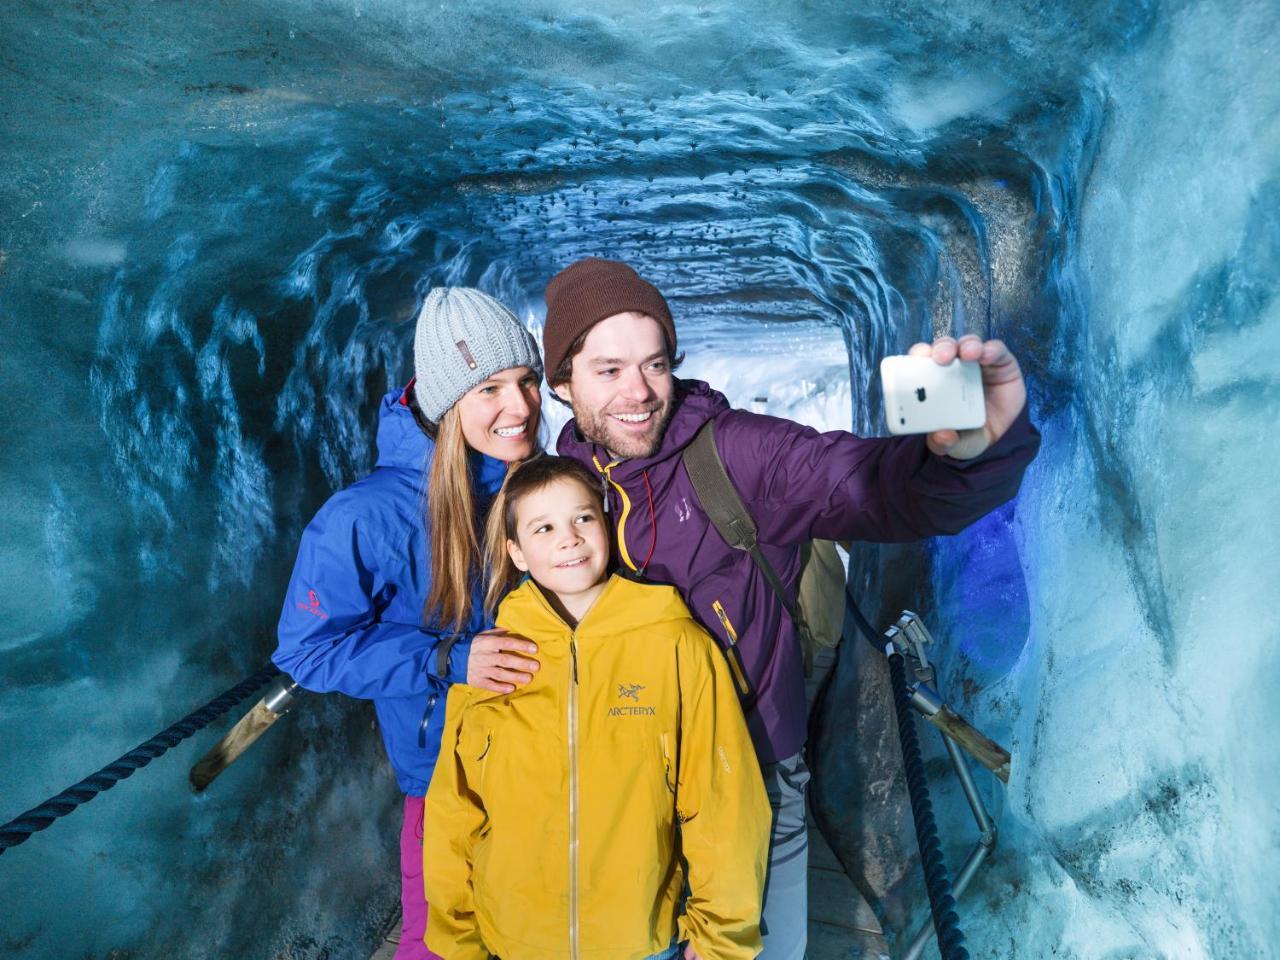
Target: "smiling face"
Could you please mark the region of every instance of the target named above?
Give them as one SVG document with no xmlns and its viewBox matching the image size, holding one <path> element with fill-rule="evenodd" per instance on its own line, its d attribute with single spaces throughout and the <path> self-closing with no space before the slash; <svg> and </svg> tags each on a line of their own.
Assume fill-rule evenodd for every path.
<svg viewBox="0 0 1280 960">
<path fill-rule="evenodd" d="M 508 540 L 507 547 L 512 560 L 518 569 L 529 574 L 540 586 L 556 595 L 575 621 L 581 619 L 603 589 L 610 555 L 609 535 L 601 509 L 599 493 L 586 487 L 575 478 L 558 478 L 541 487 L 522 494 L 515 506 L 516 539 Z"/>
<path fill-rule="evenodd" d="M 470 448 L 488 456 L 507 462 L 526 459 L 532 454 L 536 444 L 541 400 L 538 375 L 528 367 L 521 366 L 500 371 L 470 390 L 459 399 L 456 405 L 464 438 Z"/>
<path fill-rule="evenodd" d="M 604 446 L 614 458 L 644 458 L 657 451 L 674 406 L 675 384 L 667 345 L 661 326 L 650 316 L 633 312 L 616 314 L 597 323 L 587 334 L 580 352 L 573 357 L 571 379 L 554 387 L 558 395 L 572 406 L 579 430 L 589 439 Z"/>
</svg>

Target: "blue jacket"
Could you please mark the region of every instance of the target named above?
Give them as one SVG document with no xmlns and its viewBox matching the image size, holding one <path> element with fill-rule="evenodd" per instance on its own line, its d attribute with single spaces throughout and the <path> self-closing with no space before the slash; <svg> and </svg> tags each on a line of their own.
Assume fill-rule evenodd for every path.
<svg viewBox="0 0 1280 960">
<path fill-rule="evenodd" d="M 421 624 L 422 610 L 430 582 L 430 536 L 426 520 L 426 482 L 434 444 L 421 432 L 399 390 L 385 396 L 380 409 L 377 465 L 370 475 L 331 497 L 304 531 L 280 618 L 273 662 L 306 689 L 316 692 L 337 692 L 374 701 L 387 753 L 403 793 L 418 796 L 425 794 L 438 752 L 445 713 L 443 700 L 449 683 L 464 682 L 471 637 L 491 625 L 483 615 L 480 589 L 475 591 L 471 621 L 458 633 Z M 506 463 L 476 454 L 471 467 L 480 516 L 503 480 Z"/>
</svg>

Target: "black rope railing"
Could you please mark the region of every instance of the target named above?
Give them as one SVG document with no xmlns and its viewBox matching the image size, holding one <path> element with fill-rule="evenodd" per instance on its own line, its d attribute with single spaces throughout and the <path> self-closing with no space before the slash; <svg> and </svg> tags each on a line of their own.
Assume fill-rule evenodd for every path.
<svg viewBox="0 0 1280 960">
<path fill-rule="evenodd" d="M 888 655 L 891 682 L 908 791 L 934 927 L 942 960 L 968 960 L 969 954 L 963 945 L 964 939 L 956 912 L 950 877 L 942 855 L 915 725 L 915 718 L 906 681 L 903 655 L 895 651 Z M 860 632 L 877 651 L 885 651 L 884 638 L 875 631 L 846 589 L 845 594 L 846 606 Z"/>
<path fill-rule="evenodd" d="M 26 841 L 32 833 L 45 829 L 57 819 L 66 816 L 101 793 L 115 785 L 223 715 L 236 705 L 271 681 L 281 671 L 272 664 L 268 664 L 197 710 L 183 718 L 92 775 L 0 827 L 0 853 Z"/>
<path fill-rule="evenodd" d="M 950 877 L 943 858 L 915 726 L 915 719 L 906 682 L 904 657 L 895 651 L 889 657 L 889 666 L 907 784 L 926 887 L 940 954 L 943 960 L 968 960 L 969 954 L 963 945 L 964 941 L 955 907 Z"/>
</svg>

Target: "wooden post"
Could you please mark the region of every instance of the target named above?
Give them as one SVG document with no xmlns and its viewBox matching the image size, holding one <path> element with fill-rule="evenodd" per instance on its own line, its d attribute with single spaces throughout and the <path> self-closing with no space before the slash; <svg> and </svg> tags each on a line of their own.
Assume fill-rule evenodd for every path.
<svg viewBox="0 0 1280 960">
<path fill-rule="evenodd" d="M 276 680 L 265 696 L 233 726 L 231 730 L 193 766 L 189 774 L 189 780 L 195 792 L 201 792 L 249 748 L 277 720 L 293 705 L 293 693 L 299 685 L 286 675 Z"/>
<path fill-rule="evenodd" d="M 961 716 L 950 709 L 941 699 L 937 692 L 923 682 L 917 682 L 910 689 L 912 707 L 929 722 L 970 754 L 1004 783 L 1008 782 L 1011 756 L 1004 748 L 973 727 Z"/>
<path fill-rule="evenodd" d="M 926 717 L 929 722 L 977 759 L 985 767 L 1004 783 L 1008 783 L 1011 756 L 1003 747 L 983 734 L 944 704 L 937 712 Z"/>
</svg>

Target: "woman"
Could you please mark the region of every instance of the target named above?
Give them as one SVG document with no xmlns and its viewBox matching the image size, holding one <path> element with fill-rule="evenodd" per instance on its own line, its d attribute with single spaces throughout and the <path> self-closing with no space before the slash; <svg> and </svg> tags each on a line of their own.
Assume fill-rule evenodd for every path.
<svg viewBox="0 0 1280 960">
<path fill-rule="evenodd" d="M 387 753 L 405 798 L 401 842 L 403 925 L 397 960 L 434 958 L 424 945 L 427 906 L 422 879 L 423 798 L 438 754 L 447 685 L 458 682 L 505 693 L 532 679 L 536 645 L 500 631 L 489 630 L 482 598 L 479 534 L 490 501 L 499 488 L 509 463 L 529 457 L 535 449 L 539 423 L 541 363 L 535 342 L 516 317 L 492 297 L 467 288 L 437 288 L 428 293 L 414 332 L 415 378 L 408 387 L 385 396 L 380 411 L 377 464 L 372 474 L 331 497 L 304 531 L 281 617 L 274 662 L 308 691 L 337 692 L 374 701 Z"/>
</svg>

